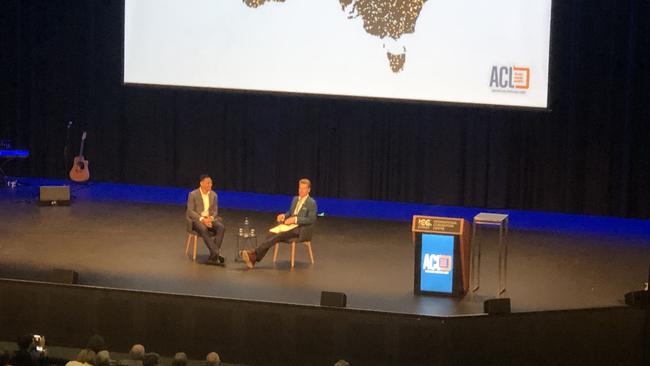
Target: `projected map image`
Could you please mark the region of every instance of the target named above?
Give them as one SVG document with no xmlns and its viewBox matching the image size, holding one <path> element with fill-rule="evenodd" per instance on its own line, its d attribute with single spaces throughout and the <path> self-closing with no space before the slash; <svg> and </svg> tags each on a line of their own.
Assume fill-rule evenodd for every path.
<svg viewBox="0 0 650 366">
<path fill-rule="evenodd" d="M 384 43 L 384 48 L 388 48 L 387 53 L 390 69 L 395 73 L 399 72 L 403 69 L 406 59 L 406 47 L 402 45 L 399 41 L 404 34 L 414 32 L 417 20 L 426 0 L 408 0 L 404 1 L 382 0 L 378 1 L 370 0 L 340 0 L 343 10 L 348 12 L 349 18 L 360 17 L 363 19 L 364 29 L 368 34 L 384 39 L 388 37 L 394 42 Z"/>
<path fill-rule="evenodd" d="M 220 89 L 419 101 L 428 101 L 547 108 L 551 0 L 269 0 L 125 0 L 124 83 L 185 86 Z"/>
<path fill-rule="evenodd" d="M 339 0 L 342 10 L 347 13 L 349 19 L 360 17 L 363 21 L 363 27 L 366 33 L 386 41 L 383 45 L 386 51 L 389 66 L 393 73 L 397 73 L 403 70 L 406 59 L 406 48 L 400 41 L 401 37 L 405 34 L 414 32 L 416 23 L 422 9 L 427 0 L 404 0 L 400 1 L 390 0 Z M 286 0 L 243 0 L 244 4 L 252 8 L 256 8 L 268 2 L 282 2 Z"/>
<path fill-rule="evenodd" d="M 244 4 L 252 8 L 256 8 L 268 2 L 283 2 L 286 0 L 243 0 Z"/>
</svg>

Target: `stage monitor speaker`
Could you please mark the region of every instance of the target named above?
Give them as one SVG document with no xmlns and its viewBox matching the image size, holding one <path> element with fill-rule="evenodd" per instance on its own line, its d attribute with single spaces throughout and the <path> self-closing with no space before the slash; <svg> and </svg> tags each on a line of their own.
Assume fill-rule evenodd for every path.
<svg viewBox="0 0 650 366">
<path fill-rule="evenodd" d="M 39 205 L 48 206 L 55 206 L 70 205 L 70 186 L 40 186 L 39 195 Z"/>
<path fill-rule="evenodd" d="M 650 283 L 650 267 L 649 269 L 648 278 L 648 282 L 645 282 L 642 290 L 634 291 L 625 294 L 625 304 L 631 307 L 650 309 L 650 292 L 648 286 Z"/>
<path fill-rule="evenodd" d="M 78 284 L 78 274 L 76 271 L 65 269 L 53 269 L 47 273 L 45 277 L 45 281 L 49 282 L 65 284 Z"/>
<path fill-rule="evenodd" d="M 631 307 L 642 308 L 646 308 L 646 309 L 650 307 L 650 296 L 649 298 L 650 292 L 647 290 L 641 290 L 637 291 L 630 292 L 625 294 L 625 304 Z"/>
<path fill-rule="evenodd" d="M 346 307 L 347 301 L 346 294 L 337 292 L 332 292 L 322 291 L 321 293 L 320 306 L 341 307 Z"/>
<path fill-rule="evenodd" d="M 489 299 L 484 302 L 484 312 L 491 315 L 503 314 L 507 314 L 511 312 L 511 303 L 509 298 L 501 298 L 497 299 Z"/>
</svg>

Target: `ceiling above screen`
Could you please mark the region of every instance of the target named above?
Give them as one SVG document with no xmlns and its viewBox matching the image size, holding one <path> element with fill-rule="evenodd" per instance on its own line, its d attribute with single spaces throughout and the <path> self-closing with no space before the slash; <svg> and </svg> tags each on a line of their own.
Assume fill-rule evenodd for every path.
<svg viewBox="0 0 650 366">
<path fill-rule="evenodd" d="M 480 104 L 540 108 L 547 108 L 551 0 L 293 0 L 125 0 L 124 83 L 180 86 L 405 100 Z"/>
</svg>

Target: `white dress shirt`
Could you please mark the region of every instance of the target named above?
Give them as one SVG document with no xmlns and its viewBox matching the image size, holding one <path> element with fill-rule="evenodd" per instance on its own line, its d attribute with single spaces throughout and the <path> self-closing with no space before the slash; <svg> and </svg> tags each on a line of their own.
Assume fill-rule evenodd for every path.
<svg viewBox="0 0 650 366">
<path fill-rule="evenodd" d="M 209 213 L 210 199 L 209 192 L 205 194 L 204 194 L 202 190 L 200 190 L 202 197 L 204 209 L 201 213 L 201 217 L 209 217 Z"/>
</svg>

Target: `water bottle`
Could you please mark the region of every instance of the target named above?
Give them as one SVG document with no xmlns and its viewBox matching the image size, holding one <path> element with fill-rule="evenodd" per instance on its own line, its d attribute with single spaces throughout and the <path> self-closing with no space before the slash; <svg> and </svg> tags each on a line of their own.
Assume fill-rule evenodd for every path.
<svg viewBox="0 0 650 366">
<path fill-rule="evenodd" d="M 243 233 L 245 238 L 249 237 L 250 233 L 250 226 L 249 221 L 247 217 L 245 217 L 244 224 L 244 233 Z"/>
</svg>

